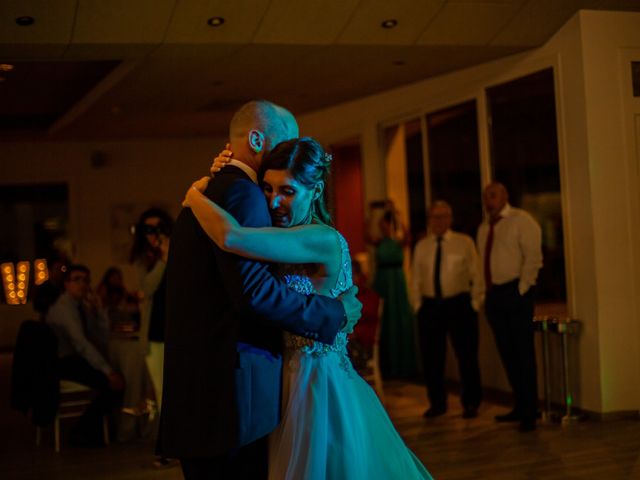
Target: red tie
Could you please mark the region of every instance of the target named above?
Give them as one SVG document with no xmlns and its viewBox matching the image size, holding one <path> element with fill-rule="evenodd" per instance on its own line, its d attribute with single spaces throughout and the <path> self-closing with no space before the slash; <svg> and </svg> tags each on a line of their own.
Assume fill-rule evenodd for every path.
<svg viewBox="0 0 640 480">
<path fill-rule="evenodd" d="M 502 217 L 497 217 L 497 218 L 490 220 L 489 226 L 490 225 L 485 247 L 484 264 L 484 271 L 485 287 L 487 291 L 492 287 L 491 264 L 491 254 L 494 237 L 494 226 Z"/>
</svg>

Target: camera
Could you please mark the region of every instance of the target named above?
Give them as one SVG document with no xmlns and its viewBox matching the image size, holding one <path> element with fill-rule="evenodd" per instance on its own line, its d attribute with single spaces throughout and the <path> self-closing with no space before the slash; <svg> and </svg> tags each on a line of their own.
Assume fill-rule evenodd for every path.
<svg viewBox="0 0 640 480">
<path fill-rule="evenodd" d="M 169 231 L 164 223 L 160 223 L 157 225 L 151 225 L 143 224 L 138 226 L 134 225 L 131 226 L 131 234 L 134 236 L 138 228 L 143 235 L 151 235 L 158 236 L 162 235 L 169 236 Z"/>
<path fill-rule="evenodd" d="M 155 226 L 151 225 L 143 225 L 142 228 L 142 232 L 146 235 L 157 235 L 155 236 L 164 235 L 168 235 L 168 231 L 166 227 L 163 223 L 159 223 L 159 224 Z"/>
</svg>

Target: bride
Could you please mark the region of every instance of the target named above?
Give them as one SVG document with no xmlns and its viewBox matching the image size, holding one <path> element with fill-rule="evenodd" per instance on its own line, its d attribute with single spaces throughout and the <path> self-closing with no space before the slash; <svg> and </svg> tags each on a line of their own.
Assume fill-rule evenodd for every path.
<svg viewBox="0 0 640 480">
<path fill-rule="evenodd" d="M 347 355 L 347 335 L 339 332 L 334 342 L 330 345 L 285 333 L 282 421 L 270 438 L 269 480 L 294 480 L 347 479 L 351 480 L 430 479 L 430 474 L 403 442 L 373 390 L 354 370 Z M 290 288 L 305 294 L 316 293 L 336 297 L 352 285 L 350 256 L 346 241 L 339 232 L 331 227 L 331 220 L 326 209 L 323 192 L 331 158 L 315 140 L 306 137 L 279 143 L 264 160 L 259 176 L 269 206 L 274 228 L 242 228 L 232 216 L 202 194 L 208 184 L 209 176 L 197 181 L 188 191 L 183 205 L 191 208 L 206 233 L 220 248 L 238 255 L 279 264 L 279 270 Z M 226 149 L 215 161 L 212 171 L 221 169 L 233 154 Z"/>
</svg>

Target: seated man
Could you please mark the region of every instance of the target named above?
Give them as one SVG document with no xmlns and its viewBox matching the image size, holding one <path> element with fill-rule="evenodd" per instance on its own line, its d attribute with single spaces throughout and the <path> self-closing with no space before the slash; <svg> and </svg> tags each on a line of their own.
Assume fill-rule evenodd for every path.
<svg viewBox="0 0 640 480">
<path fill-rule="evenodd" d="M 88 386 L 97 391 L 97 396 L 89 407 L 72 433 L 72 442 L 76 444 L 89 445 L 99 445 L 103 443 L 101 434 L 102 416 L 116 405 L 124 387 L 124 382 L 121 376 L 115 372 L 105 358 L 104 316 L 100 314 L 90 288 L 90 273 L 87 267 L 80 265 L 70 265 L 65 273 L 64 292 L 50 308 L 45 319 L 55 332 L 58 342 L 58 366 L 59 378 L 71 380 Z"/>
</svg>

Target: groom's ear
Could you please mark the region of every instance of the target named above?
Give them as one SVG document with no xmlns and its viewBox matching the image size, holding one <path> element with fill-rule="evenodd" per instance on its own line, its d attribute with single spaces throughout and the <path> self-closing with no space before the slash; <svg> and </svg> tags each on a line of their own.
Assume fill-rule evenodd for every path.
<svg viewBox="0 0 640 480">
<path fill-rule="evenodd" d="M 257 130 L 250 130 L 248 134 L 248 139 L 250 148 L 256 153 L 261 153 L 264 149 L 265 143 L 265 139 L 264 135 L 261 131 Z"/>
<path fill-rule="evenodd" d="M 315 185 L 314 189 L 313 198 L 314 201 L 318 199 L 322 194 L 324 189 L 324 181 L 320 181 Z"/>
</svg>

